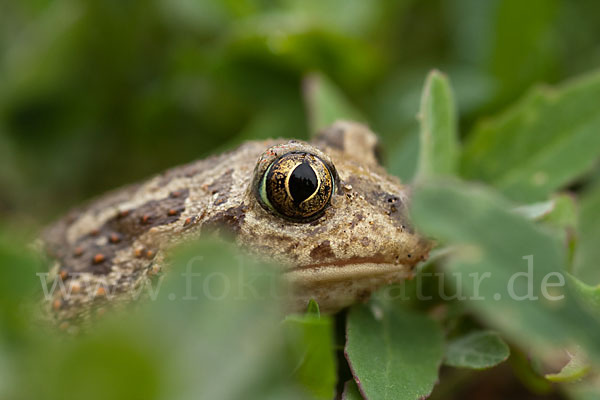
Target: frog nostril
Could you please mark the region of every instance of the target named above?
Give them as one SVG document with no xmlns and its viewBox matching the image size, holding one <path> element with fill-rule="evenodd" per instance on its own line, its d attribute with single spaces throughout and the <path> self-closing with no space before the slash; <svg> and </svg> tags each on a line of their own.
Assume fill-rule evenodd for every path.
<svg viewBox="0 0 600 400">
<path fill-rule="evenodd" d="M 393 204 L 400 202 L 400 198 L 396 196 L 388 194 L 388 195 L 385 196 L 385 199 L 388 203 Z"/>
<path fill-rule="evenodd" d="M 389 209 L 389 212 L 392 214 L 398 212 L 401 207 L 401 201 L 399 197 L 390 194 L 386 194 L 388 195 L 385 195 L 384 200 L 388 205 Z"/>
</svg>

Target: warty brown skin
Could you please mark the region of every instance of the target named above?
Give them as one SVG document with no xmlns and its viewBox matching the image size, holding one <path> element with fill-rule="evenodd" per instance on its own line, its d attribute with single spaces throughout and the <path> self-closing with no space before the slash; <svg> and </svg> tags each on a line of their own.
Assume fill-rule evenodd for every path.
<svg viewBox="0 0 600 400">
<path fill-rule="evenodd" d="M 290 310 L 303 310 L 309 299 L 314 298 L 324 312 L 333 312 L 364 298 L 380 286 L 410 277 L 414 266 L 427 257 L 431 244 L 413 231 L 407 217 L 408 189 L 379 165 L 375 157 L 376 137 L 367 127 L 356 123 L 339 121 L 319 134 L 311 143 L 282 140 L 251 141 L 230 152 L 172 169 L 145 182 L 110 193 L 80 209 L 74 210 L 44 232 L 43 239 L 47 252 L 54 261 L 49 279 L 59 279 L 72 294 L 65 297 L 58 289 L 48 306 L 55 318 L 62 322 L 84 317 L 109 294 L 124 300 L 165 267 L 165 252 L 175 244 L 191 240 L 216 227 L 225 227 L 234 234 L 237 242 L 246 249 L 276 261 L 284 268 L 284 275 L 291 283 Z M 267 164 L 273 152 L 283 155 L 289 149 L 304 150 L 318 155 L 335 166 L 338 177 L 331 203 L 318 218 L 310 222 L 293 222 L 265 210 L 256 199 L 254 174 L 261 169 L 259 158 Z"/>
</svg>

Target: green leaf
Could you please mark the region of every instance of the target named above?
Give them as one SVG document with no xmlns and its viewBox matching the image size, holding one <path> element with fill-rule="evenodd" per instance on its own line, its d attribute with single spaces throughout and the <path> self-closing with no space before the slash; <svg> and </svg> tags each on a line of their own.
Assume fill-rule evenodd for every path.
<svg viewBox="0 0 600 400">
<path fill-rule="evenodd" d="M 420 131 L 420 151 L 417 175 L 417 179 L 424 179 L 455 174 L 458 158 L 458 149 L 456 111 L 452 91 L 447 77 L 434 69 L 428 76 L 422 93 L 419 118 L 421 124 Z"/>
<path fill-rule="evenodd" d="M 488 331 L 476 331 L 450 341 L 447 346 L 445 364 L 449 366 L 476 369 L 478 370 L 483 369 L 490 368 L 506 360 L 511 353 L 508 346 L 497 333 Z"/>
<path fill-rule="evenodd" d="M 7 336 L 14 340 L 19 335 L 25 334 L 32 326 L 31 321 L 27 320 L 28 315 L 24 311 L 30 307 L 37 307 L 36 301 L 41 298 L 40 287 L 40 279 L 46 279 L 35 274 L 43 269 L 42 264 L 23 243 L 16 239 L 19 235 L 13 230 L 9 233 L 0 230 L 0 342 L 3 336 Z"/>
<path fill-rule="evenodd" d="M 540 358 L 532 357 L 531 353 L 529 349 L 521 350 L 517 347 L 512 350 L 509 360 L 510 366 L 515 377 L 531 392 L 541 394 L 552 392 L 552 384 L 541 375 L 542 366 Z"/>
<path fill-rule="evenodd" d="M 568 193 L 560 193 L 551 197 L 554 204 L 554 209 L 549 213 L 541 218 L 542 223 L 554 233 L 558 239 L 563 243 L 567 250 L 567 263 L 564 268 L 571 273 L 573 268 L 573 264 L 577 243 L 578 208 L 576 202 L 576 198 L 572 195 Z"/>
<path fill-rule="evenodd" d="M 568 250 L 568 262 L 565 268 L 568 272 L 572 269 L 573 259 L 577 241 L 576 231 L 577 221 L 577 209 L 574 196 L 563 193 L 561 194 L 553 195 L 551 200 L 517 207 L 512 210 L 532 221 L 542 221 L 556 237 L 560 241 L 565 244 Z"/>
<path fill-rule="evenodd" d="M 342 119 L 364 122 L 365 118 L 351 104 L 346 98 L 344 94 L 331 82 L 325 76 L 314 74 L 308 76 L 304 82 L 304 96 L 306 104 L 310 130 L 312 135 L 327 127 L 336 121 Z"/>
<path fill-rule="evenodd" d="M 575 197 L 573 195 L 566 193 L 562 193 L 553 196 L 552 201 L 554 205 L 553 209 L 550 212 L 543 216 L 542 221 L 543 221 L 555 227 L 565 229 L 575 229 L 577 225 L 577 205 L 575 201 Z"/>
<path fill-rule="evenodd" d="M 457 250 L 451 254 L 447 268 L 447 277 L 462 294 L 468 297 L 466 304 L 483 320 L 523 347 L 542 353 L 553 347 L 566 347 L 571 343 L 578 343 L 596 362 L 600 362 L 600 345 L 595 334 L 600 330 L 600 322 L 585 310 L 573 295 L 572 289 L 567 285 L 563 270 L 566 260 L 564 248 L 550 233 L 541 230 L 531 222 L 511 211 L 512 207 L 493 193 L 481 187 L 454 182 L 449 184 L 423 186 L 417 189 L 414 196 L 412 214 L 417 225 L 425 233 L 449 245 L 457 245 Z"/>
<path fill-rule="evenodd" d="M 330 317 L 321 317 L 312 313 L 308 313 L 302 316 L 288 316 L 284 321 L 284 330 L 287 339 L 288 349 L 296 366 L 294 373 L 295 378 L 315 399 L 330 399 L 334 397 L 337 378 L 333 331 L 333 323 Z"/>
<path fill-rule="evenodd" d="M 575 277 L 571 275 L 567 275 L 571 284 L 572 284 L 575 291 L 580 297 L 583 301 L 585 305 L 589 307 L 590 311 L 594 313 L 600 317 L 600 285 L 595 286 L 591 286 L 584 283 Z"/>
<path fill-rule="evenodd" d="M 581 353 L 577 352 L 578 353 L 570 354 L 569 352 L 570 359 L 568 363 L 557 373 L 551 374 L 546 374 L 545 378 L 552 382 L 558 382 L 556 383 L 567 382 L 571 382 L 576 381 L 580 379 L 586 375 L 590 371 L 590 366 L 585 359 Z"/>
<path fill-rule="evenodd" d="M 214 240 L 202 240 L 175 252 L 172 258 L 172 269 L 166 278 L 145 289 L 158 292 L 154 301 L 147 301 L 132 310 L 107 310 L 105 318 L 95 322 L 91 330 L 69 340 L 42 332 L 29 347 L 16 375 L 19 379 L 15 383 L 21 398 L 67 399 L 196 398 L 219 399 L 300 399 L 306 397 L 290 376 L 295 366 L 286 357 L 285 336 L 281 324 L 281 302 L 273 299 L 281 299 L 277 269 L 242 255 L 237 247 Z"/>
<path fill-rule="evenodd" d="M 584 193 L 581 199 L 580 209 L 578 247 L 575 254 L 573 274 L 587 284 L 596 285 L 600 284 L 600 246 L 598 246 L 598 239 L 600 236 L 600 185 L 595 187 L 592 191 Z"/>
<path fill-rule="evenodd" d="M 548 200 L 550 201 L 541 202 L 519 206 L 513 209 L 513 211 L 525 217 L 526 218 L 534 221 L 539 220 L 544 217 L 551 213 L 555 209 L 555 204 L 554 200 Z"/>
<path fill-rule="evenodd" d="M 308 304 L 306 313 L 309 314 L 311 314 L 317 317 L 320 317 L 320 311 L 318 303 L 313 299 L 310 299 Z"/>
<path fill-rule="evenodd" d="M 412 400 L 423 398 L 430 394 L 438 378 L 438 370 L 443 357 L 443 335 L 438 324 L 425 315 L 397 307 L 384 309 L 372 302 L 372 307 L 365 305 L 358 305 L 351 308 L 347 323 L 347 339 L 345 353 L 357 383 L 367 398 L 379 399 Z"/>
<path fill-rule="evenodd" d="M 363 400 L 363 398 L 354 380 L 350 380 L 344 383 L 344 390 L 342 394 L 342 400 Z"/>
<path fill-rule="evenodd" d="M 556 89 L 545 87 L 535 88 L 519 102 L 504 113 L 478 124 L 468 137 L 462 160 L 462 174 L 467 178 L 485 181 L 495 186 L 508 196 L 521 202 L 544 201 L 549 194 L 571 182 L 592 167 L 600 154 L 600 115 L 597 111 L 597 105 L 600 101 L 600 72 L 567 83 Z"/>
<path fill-rule="evenodd" d="M 551 200 L 520 206 L 513 209 L 513 211 L 532 221 L 541 221 L 551 228 L 556 231 L 557 237 L 569 246 L 569 260 L 571 260 L 573 251 L 575 246 L 575 231 L 577 223 L 577 209 L 574 197 L 568 194 L 553 195 Z"/>
</svg>

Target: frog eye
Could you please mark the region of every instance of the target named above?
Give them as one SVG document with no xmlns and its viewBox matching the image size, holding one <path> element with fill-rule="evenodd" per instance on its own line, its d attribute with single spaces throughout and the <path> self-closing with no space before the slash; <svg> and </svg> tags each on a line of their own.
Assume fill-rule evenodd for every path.
<svg viewBox="0 0 600 400">
<path fill-rule="evenodd" d="M 282 216 L 296 221 L 311 220 L 319 216 L 329 204 L 334 190 L 334 179 L 331 171 L 321 158 L 313 154 L 304 152 L 292 152 L 283 155 L 273 161 L 267 169 L 259 183 L 258 193 L 260 202 L 264 207 Z"/>
</svg>

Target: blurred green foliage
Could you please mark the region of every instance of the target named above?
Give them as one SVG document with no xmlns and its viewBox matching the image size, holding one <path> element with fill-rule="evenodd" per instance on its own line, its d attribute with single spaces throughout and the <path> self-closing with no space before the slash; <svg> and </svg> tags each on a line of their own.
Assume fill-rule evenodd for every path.
<svg viewBox="0 0 600 400">
<path fill-rule="evenodd" d="M 291 340 L 288 345 L 280 329 L 283 316 L 282 302 L 275 302 L 272 298 L 280 298 L 282 287 L 273 267 L 238 257 L 237 249 L 230 244 L 210 239 L 181 249 L 173 256 L 173 269 L 168 279 L 155 284 L 156 298 L 145 303 L 133 312 L 114 309 L 90 330 L 80 335 L 68 335 L 34 318 L 38 310 L 33 308 L 40 299 L 26 290 L 16 293 L 5 291 L 0 292 L 0 305 L 13 307 L 28 324 L 19 326 L 18 341 L 0 337 L 0 359 L 5 365 L 0 364 L 0 397 L 16 399 L 184 399 L 304 399 L 307 395 L 300 387 L 301 378 L 290 375 L 298 360 L 289 352 L 302 353 L 305 345 Z M 0 272 L 4 282 L 29 282 L 36 275 L 24 267 L 28 265 L 28 258 L 23 255 L 7 256 L 2 249 L 12 243 L 4 238 L 0 243 Z M 287 331 L 292 338 L 311 332 L 311 327 L 289 325 Z M 3 318 L 0 322 L 0 333 L 11 332 L 5 328 L 15 324 Z M 318 354 L 331 358 L 332 350 L 320 345 Z M 308 343 L 312 345 L 323 343 L 313 337 Z M 190 280 L 185 278 L 188 273 L 194 273 Z M 328 390 L 333 391 L 330 377 Z"/>
</svg>

